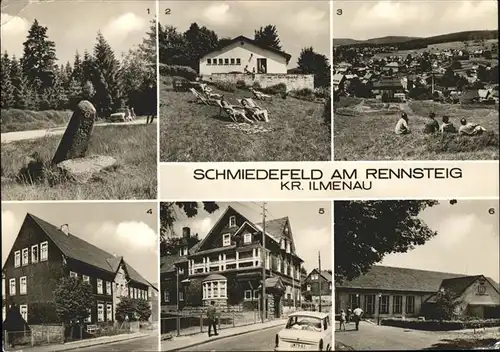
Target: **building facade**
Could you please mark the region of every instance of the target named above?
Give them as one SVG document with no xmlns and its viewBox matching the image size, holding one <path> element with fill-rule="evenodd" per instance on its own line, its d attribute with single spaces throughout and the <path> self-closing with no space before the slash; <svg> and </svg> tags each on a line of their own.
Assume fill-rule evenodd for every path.
<svg viewBox="0 0 500 352">
<path fill-rule="evenodd" d="M 115 320 L 115 312 L 117 305 L 123 297 L 148 300 L 151 304 L 151 290 L 157 290 L 121 257 L 109 253 L 71 234 L 67 224 L 57 227 L 31 214 L 27 214 L 7 259 L 2 271 L 5 288 L 5 301 L 8 306 L 16 304 L 19 308 L 21 314 L 28 324 L 58 323 L 59 321 L 55 313 L 53 293 L 62 277 L 66 276 L 75 277 L 92 285 L 94 304 L 85 323 L 93 323 Z"/>
<path fill-rule="evenodd" d="M 291 57 L 289 54 L 273 48 L 265 47 L 248 38 L 243 36 L 239 36 L 230 41 L 223 47 L 209 53 L 202 57 L 199 62 L 199 71 L 202 76 L 209 75 L 216 73 L 244 73 L 267 74 L 286 74 L 288 63 Z"/>
<path fill-rule="evenodd" d="M 320 299 L 321 301 L 322 308 L 327 308 L 331 307 L 332 301 L 332 272 L 329 270 L 321 270 L 321 272 L 316 268 L 309 273 L 303 283 L 302 290 L 306 298 L 310 298 L 311 302 L 317 306 L 319 306 Z"/>
<path fill-rule="evenodd" d="M 181 308 L 185 306 L 207 306 L 212 300 L 222 309 L 252 310 L 261 306 L 262 270 L 265 265 L 266 278 L 265 283 L 267 312 L 279 317 L 283 306 L 297 304 L 300 300 L 300 278 L 302 259 L 297 256 L 290 223 L 288 217 L 265 221 L 265 246 L 262 245 L 263 224 L 255 224 L 231 207 L 228 207 L 221 216 L 214 226 L 202 240 L 192 248 L 182 247 L 176 257 L 161 259 L 168 264 L 161 273 L 162 277 L 161 288 L 163 294 L 162 305 L 169 305 L 172 309 L 172 303 L 178 298 Z M 184 235 L 189 232 L 185 228 Z M 179 294 L 175 294 L 177 287 Z M 175 273 L 179 273 L 178 279 Z"/>
<path fill-rule="evenodd" d="M 438 293 L 445 291 L 451 292 L 461 304 L 457 310 L 458 315 L 485 317 L 499 317 L 500 297 L 498 284 L 491 279 L 481 275 L 473 276 L 402 268 L 390 267 L 376 265 L 371 268 L 369 272 L 351 281 L 335 285 L 335 310 L 337 314 L 342 310 L 352 309 L 359 307 L 363 310 L 367 318 L 396 318 L 426 316 L 431 317 Z"/>
</svg>

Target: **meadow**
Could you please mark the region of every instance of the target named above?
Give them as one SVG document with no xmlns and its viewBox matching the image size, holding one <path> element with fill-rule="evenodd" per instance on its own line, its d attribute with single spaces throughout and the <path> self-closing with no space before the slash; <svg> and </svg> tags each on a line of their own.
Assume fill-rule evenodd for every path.
<svg viewBox="0 0 500 352">
<path fill-rule="evenodd" d="M 291 98 L 283 99 L 277 95 L 272 101 L 255 101 L 258 105 L 269 111 L 270 122 L 259 122 L 255 125 L 266 130 L 255 133 L 247 133 L 241 130 L 246 124 L 235 125 L 230 119 L 220 115 L 218 107 L 204 105 L 197 103 L 194 95 L 190 92 L 173 92 L 169 77 L 162 77 L 160 97 L 161 104 L 160 113 L 160 161 L 165 162 L 210 162 L 253 161 L 331 161 L 331 131 L 324 123 L 322 118 L 324 104 Z M 238 104 L 236 100 L 253 96 L 248 90 L 238 89 L 234 92 L 224 92 L 214 88 L 213 92 L 221 94 L 232 104 Z"/>
<path fill-rule="evenodd" d="M 407 104 L 385 104 L 371 100 L 348 99 L 341 98 L 341 102 L 336 108 L 334 114 L 334 160 L 360 160 L 499 160 L 499 142 L 498 137 L 499 123 L 497 106 L 467 106 L 436 103 L 431 101 L 412 101 Z M 469 121 L 481 124 L 488 131 L 481 136 L 471 137 L 459 136 L 455 134 L 445 135 L 436 134 L 430 135 L 423 133 L 424 124 L 430 112 L 435 112 L 437 121 L 441 123 L 442 116 L 447 114 L 458 129 L 461 118 L 465 118 Z M 408 113 L 411 134 L 401 136 L 394 133 L 395 126 L 399 118 L 401 109 Z"/>
<path fill-rule="evenodd" d="M 61 178 L 58 173 L 51 168 L 50 163 L 62 136 L 50 136 L 32 140 L 25 140 L 2 144 L 1 153 L 1 182 L 2 200 L 62 200 L 155 199 L 157 192 L 157 148 L 156 144 L 157 128 L 156 123 L 147 125 L 103 126 L 95 128 L 92 135 L 87 155 L 103 155 L 115 157 L 117 163 L 112 170 L 102 171 L 86 184 L 77 184 L 66 179 Z M 38 170 L 31 170 L 27 174 L 26 169 L 28 157 L 35 161 L 39 166 Z"/>
<path fill-rule="evenodd" d="M 31 130 L 48 129 L 66 125 L 72 115 L 72 111 L 68 110 L 62 111 L 54 110 L 36 111 L 13 109 L 1 109 L 1 133 Z"/>
</svg>

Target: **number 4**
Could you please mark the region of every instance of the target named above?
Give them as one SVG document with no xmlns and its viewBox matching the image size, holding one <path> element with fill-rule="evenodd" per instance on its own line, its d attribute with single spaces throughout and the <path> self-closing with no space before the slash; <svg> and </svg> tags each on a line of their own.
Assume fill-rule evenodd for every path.
<svg viewBox="0 0 500 352">
<path fill-rule="evenodd" d="M 152 209 L 149 209 L 147 212 L 147 214 L 152 214 L 152 212 L 153 214 Z"/>
</svg>

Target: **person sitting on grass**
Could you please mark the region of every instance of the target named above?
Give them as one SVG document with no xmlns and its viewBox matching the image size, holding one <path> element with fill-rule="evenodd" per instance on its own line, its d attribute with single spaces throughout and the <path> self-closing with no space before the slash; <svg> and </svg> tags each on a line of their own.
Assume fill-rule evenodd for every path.
<svg viewBox="0 0 500 352">
<path fill-rule="evenodd" d="M 429 115 L 429 120 L 426 121 L 423 132 L 426 134 L 431 134 L 435 133 L 439 131 L 439 125 L 437 121 L 435 120 L 435 116 L 436 116 L 434 112 L 431 112 Z"/>
<path fill-rule="evenodd" d="M 457 130 L 455 126 L 449 121 L 449 117 L 447 116 L 443 116 L 442 120 L 443 124 L 441 126 L 439 131 L 442 133 L 457 133 Z"/>
<path fill-rule="evenodd" d="M 470 122 L 468 124 L 466 118 L 462 118 L 460 121 L 461 125 L 458 131 L 459 135 L 472 136 L 480 135 L 484 132 L 487 130 L 478 124 Z"/>
<path fill-rule="evenodd" d="M 401 117 L 397 123 L 395 129 L 395 133 L 398 135 L 403 135 L 411 133 L 408 125 L 408 117 L 406 113 L 404 112 L 402 112 Z"/>
</svg>

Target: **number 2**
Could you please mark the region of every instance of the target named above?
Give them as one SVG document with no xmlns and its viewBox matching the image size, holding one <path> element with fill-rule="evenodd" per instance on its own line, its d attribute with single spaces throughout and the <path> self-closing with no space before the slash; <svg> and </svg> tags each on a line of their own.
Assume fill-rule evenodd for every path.
<svg viewBox="0 0 500 352">
<path fill-rule="evenodd" d="M 166 15 L 170 15 L 171 14 L 171 10 L 172 9 L 169 8 L 165 9 L 165 13 Z"/>
</svg>

